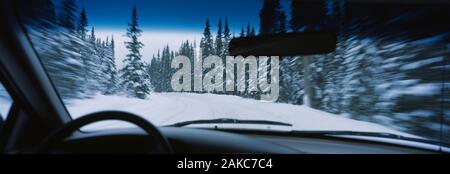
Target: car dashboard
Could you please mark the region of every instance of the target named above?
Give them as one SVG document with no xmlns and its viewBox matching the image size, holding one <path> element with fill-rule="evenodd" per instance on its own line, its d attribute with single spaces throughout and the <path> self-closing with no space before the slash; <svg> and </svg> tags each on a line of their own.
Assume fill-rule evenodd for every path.
<svg viewBox="0 0 450 174">
<path fill-rule="evenodd" d="M 245 132 L 237 133 L 237 131 L 214 130 L 187 128 L 164 127 L 159 129 L 166 138 L 175 154 L 408 154 L 437 153 L 432 151 L 391 144 L 336 137 L 301 137 L 260 132 Z M 91 132 L 77 132 L 67 139 L 61 144 L 55 148 L 54 153 L 107 153 L 134 154 L 151 153 L 151 143 L 144 131 L 137 129 L 120 129 L 106 130 Z"/>
</svg>

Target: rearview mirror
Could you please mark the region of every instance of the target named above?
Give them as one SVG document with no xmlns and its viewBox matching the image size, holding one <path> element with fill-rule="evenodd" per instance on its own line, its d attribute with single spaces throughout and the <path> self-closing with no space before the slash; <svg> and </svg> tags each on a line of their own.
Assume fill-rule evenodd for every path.
<svg viewBox="0 0 450 174">
<path fill-rule="evenodd" d="M 230 55 L 233 56 L 293 56 L 304 55 L 325 54 L 330 53 L 336 50 L 337 39 L 335 34 L 330 32 L 297 32 L 299 33 L 294 33 L 276 34 L 255 36 L 236 38 L 231 41 L 229 47 Z"/>
</svg>

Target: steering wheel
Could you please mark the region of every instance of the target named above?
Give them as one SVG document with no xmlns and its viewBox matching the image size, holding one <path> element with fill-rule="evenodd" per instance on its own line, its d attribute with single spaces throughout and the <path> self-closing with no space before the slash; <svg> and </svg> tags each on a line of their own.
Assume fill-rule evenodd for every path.
<svg viewBox="0 0 450 174">
<path fill-rule="evenodd" d="M 62 142 L 67 138 L 73 133 L 82 127 L 95 122 L 111 120 L 116 120 L 128 122 L 134 124 L 144 130 L 151 139 L 153 143 L 156 143 L 151 147 L 155 147 L 155 149 L 151 149 L 153 153 L 160 154 L 169 154 L 173 153 L 173 152 L 168 142 L 164 136 L 160 133 L 156 127 L 146 120 L 136 115 L 127 112 L 111 111 L 107 112 L 101 112 L 90 114 L 70 122 L 53 132 L 47 137 L 37 146 L 36 153 L 42 154 L 49 153 L 51 148 L 57 145 Z"/>
</svg>

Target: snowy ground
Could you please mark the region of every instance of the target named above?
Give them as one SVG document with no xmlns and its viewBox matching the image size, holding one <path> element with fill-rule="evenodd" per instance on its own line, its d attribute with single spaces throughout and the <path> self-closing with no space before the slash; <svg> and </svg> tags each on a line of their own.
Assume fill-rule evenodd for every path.
<svg viewBox="0 0 450 174">
<path fill-rule="evenodd" d="M 158 126 L 174 124 L 179 122 L 196 120 L 226 118 L 250 120 L 265 120 L 289 123 L 293 125 L 293 130 L 308 131 L 353 131 L 390 133 L 400 135 L 417 138 L 416 136 L 394 130 L 381 125 L 365 122 L 350 119 L 306 107 L 287 104 L 270 103 L 233 96 L 227 96 L 208 94 L 197 94 L 163 93 L 161 94 L 152 94 L 148 100 L 141 100 L 117 96 L 106 96 L 98 95 L 91 99 L 76 100 L 72 101 L 68 104 L 68 108 L 72 116 L 75 118 L 94 112 L 108 110 L 116 110 L 125 111 L 137 114 L 149 120 Z M 89 130 L 105 128 L 119 128 L 131 126 L 122 122 L 106 122 L 94 125 L 87 127 Z"/>
</svg>

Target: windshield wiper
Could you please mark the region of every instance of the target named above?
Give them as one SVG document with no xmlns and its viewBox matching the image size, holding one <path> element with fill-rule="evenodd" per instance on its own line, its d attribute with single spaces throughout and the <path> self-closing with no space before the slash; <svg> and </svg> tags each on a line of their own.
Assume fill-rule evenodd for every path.
<svg viewBox="0 0 450 174">
<path fill-rule="evenodd" d="M 262 125 L 283 126 L 287 126 L 292 127 L 292 124 L 285 123 L 281 122 L 272 121 L 262 120 L 247 120 L 233 119 L 229 119 L 225 118 L 223 119 L 219 119 L 203 120 L 199 120 L 182 122 L 167 126 L 168 127 L 183 127 L 191 125 L 206 124 L 243 124 Z"/>
</svg>

